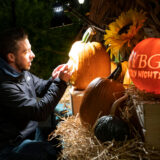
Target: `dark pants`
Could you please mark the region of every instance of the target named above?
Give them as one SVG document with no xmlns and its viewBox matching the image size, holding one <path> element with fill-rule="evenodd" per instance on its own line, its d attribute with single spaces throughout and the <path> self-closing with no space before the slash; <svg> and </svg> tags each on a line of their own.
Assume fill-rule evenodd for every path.
<svg viewBox="0 0 160 160">
<path fill-rule="evenodd" d="M 61 149 L 62 148 L 58 147 L 57 146 L 59 142 L 57 139 L 55 139 L 51 141 L 47 141 L 48 134 L 51 133 L 51 130 L 47 128 L 42 128 L 44 129 L 37 128 L 33 139 L 33 135 L 22 141 L 19 145 L 15 146 L 10 145 L 1 150 L 0 151 L 0 160 L 56 160 Z"/>
</svg>

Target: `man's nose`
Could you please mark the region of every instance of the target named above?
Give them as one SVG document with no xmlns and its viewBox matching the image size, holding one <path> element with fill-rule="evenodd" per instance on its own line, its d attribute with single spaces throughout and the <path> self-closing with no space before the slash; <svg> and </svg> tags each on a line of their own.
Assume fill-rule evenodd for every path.
<svg viewBox="0 0 160 160">
<path fill-rule="evenodd" d="M 32 52 L 34 51 L 31 51 L 30 57 L 34 58 L 35 56 L 36 55 Z"/>
</svg>

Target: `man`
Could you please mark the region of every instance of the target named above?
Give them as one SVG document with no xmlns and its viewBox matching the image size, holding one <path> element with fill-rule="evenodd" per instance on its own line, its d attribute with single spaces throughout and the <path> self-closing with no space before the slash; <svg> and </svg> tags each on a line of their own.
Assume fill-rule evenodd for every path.
<svg viewBox="0 0 160 160">
<path fill-rule="evenodd" d="M 66 64 L 58 66 L 52 73 L 52 77 L 48 80 L 44 80 L 37 77 L 29 72 L 31 65 L 32 61 L 35 56 L 31 49 L 31 45 L 29 41 L 26 33 L 21 29 L 12 29 L 4 32 L 0 35 L 0 160 L 11 159 L 21 160 L 26 159 L 36 160 L 40 159 L 44 160 L 51 159 L 56 159 L 57 155 L 56 148 L 46 140 L 47 138 L 43 136 L 42 132 L 38 128 L 38 122 L 46 120 L 52 112 L 54 108 L 58 103 L 65 91 L 68 82 L 70 78 L 71 72 Z M 41 98 L 38 102 L 37 97 Z"/>
</svg>

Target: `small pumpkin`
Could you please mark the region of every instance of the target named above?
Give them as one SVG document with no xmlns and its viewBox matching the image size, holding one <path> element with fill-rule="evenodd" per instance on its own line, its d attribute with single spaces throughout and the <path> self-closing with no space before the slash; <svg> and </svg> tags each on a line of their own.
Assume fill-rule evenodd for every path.
<svg viewBox="0 0 160 160">
<path fill-rule="evenodd" d="M 115 75 L 115 77 L 117 76 L 116 71 L 117 69 L 118 71 L 119 65 L 116 70 L 111 74 L 112 79 L 104 78 L 97 78 L 92 81 L 88 86 L 85 91 L 84 94 L 80 107 L 80 119 L 83 125 L 84 123 L 85 127 L 87 125 L 93 126 L 98 118 L 104 115 L 108 115 L 110 112 L 112 105 L 116 99 L 118 99 L 123 96 L 125 90 L 122 84 L 114 80 L 113 79 L 112 75 Z"/>
<path fill-rule="evenodd" d="M 122 141 L 130 137 L 130 133 L 128 124 L 123 120 L 115 115 L 116 111 L 123 103 L 125 101 L 128 99 L 128 95 L 126 93 L 125 95 L 116 100 L 112 105 L 110 113 L 110 115 L 106 115 L 99 118 L 96 123 L 95 126 L 94 131 L 95 135 L 101 142 L 110 141 L 114 139 L 117 141 Z"/>
<path fill-rule="evenodd" d="M 87 39 L 84 35 L 82 41 L 77 41 L 73 44 L 69 53 L 69 59 L 68 63 L 71 68 L 74 68 L 74 72 L 73 73 L 70 81 L 73 86 L 78 90 L 82 90 L 86 89 L 86 88 L 91 81 L 97 77 L 105 77 L 109 75 L 110 73 L 110 59 L 109 55 L 106 51 L 104 47 L 101 43 L 97 42 L 87 42 L 89 38 L 89 35 L 87 35 L 92 33 L 85 33 L 88 37 Z"/>
<path fill-rule="evenodd" d="M 123 82 L 124 77 L 128 68 L 128 61 L 125 61 L 121 62 L 122 67 L 122 71 L 120 75 L 117 79 L 117 81 L 122 82 Z M 111 73 L 116 69 L 117 65 L 116 63 L 112 61 L 111 64 Z"/>
<path fill-rule="evenodd" d="M 118 141 L 122 141 L 128 138 L 130 134 L 129 127 L 127 123 L 123 120 L 115 116 L 109 115 L 104 116 L 100 117 L 97 121 L 94 129 L 94 133 L 98 140 L 102 141 L 100 142 L 110 141 L 114 139 L 114 140 Z"/>
</svg>

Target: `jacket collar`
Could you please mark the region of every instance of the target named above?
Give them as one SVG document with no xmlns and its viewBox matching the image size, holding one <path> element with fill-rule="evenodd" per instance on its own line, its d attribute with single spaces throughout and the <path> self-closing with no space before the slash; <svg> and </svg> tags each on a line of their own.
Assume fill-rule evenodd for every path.
<svg viewBox="0 0 160 160">
<path fill-rule="evenodd" d="M 0 70 L 1 70 L 7 75 L 10 77 L 15 78 L 13 79 L 19 78 L 23 76 L 23 71 L 22 73 L 18 72 L 12 67 L 4 60 L 1 58 L 0 59 Z"/>
</svg>

